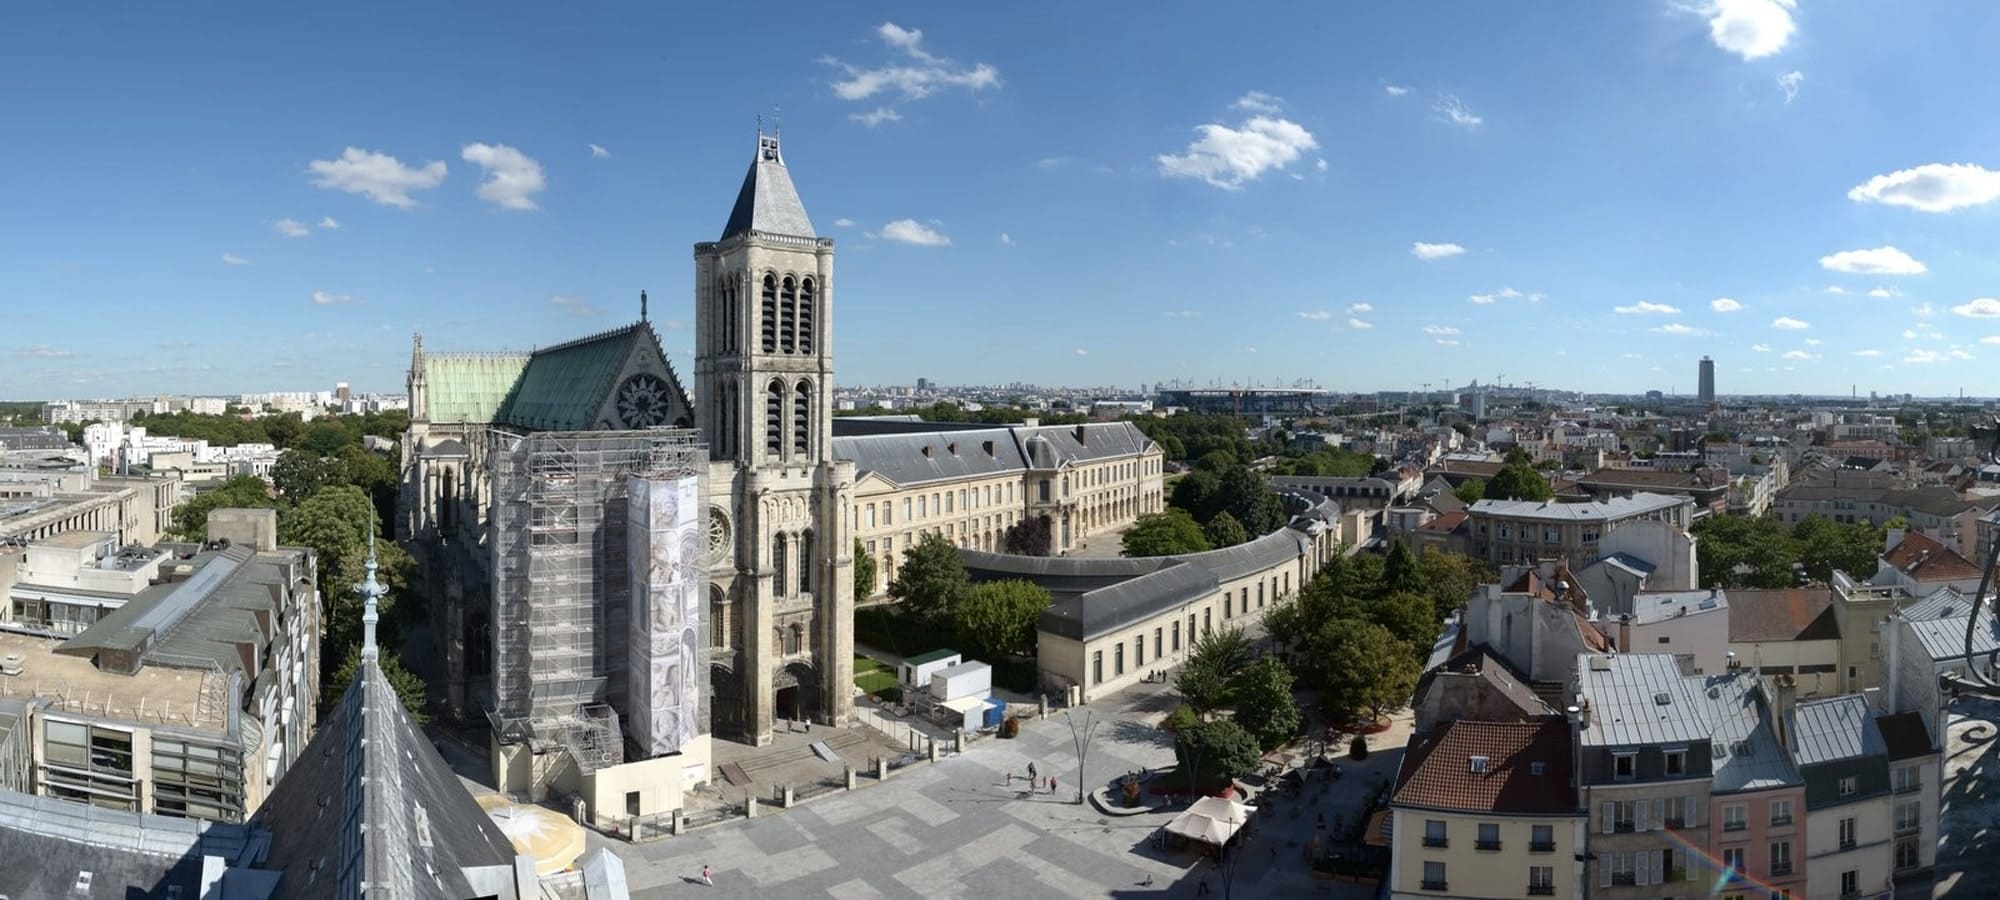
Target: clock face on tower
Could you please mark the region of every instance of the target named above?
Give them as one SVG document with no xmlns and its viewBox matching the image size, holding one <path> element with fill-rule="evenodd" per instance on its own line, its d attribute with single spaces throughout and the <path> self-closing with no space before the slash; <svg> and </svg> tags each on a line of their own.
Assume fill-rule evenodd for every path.
<svg viewBox="0 0 2000 900">
<path fill-rule="evenodd" d="M 669 388 L 663 380 L 651 374 L 639 373 L 628 378 L 617 389 L 615 403 L 617 415 L 625 428 L 647 428 L 667 424 L 669 409 Z"/>
</svg>

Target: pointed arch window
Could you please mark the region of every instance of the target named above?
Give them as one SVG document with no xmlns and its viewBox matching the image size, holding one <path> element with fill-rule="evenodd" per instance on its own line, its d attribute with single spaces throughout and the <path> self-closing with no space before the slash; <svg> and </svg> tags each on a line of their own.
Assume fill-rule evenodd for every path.
<svg viewBox="0 0 2000 900">
<path fill-rule="evenodd" d="M 796 655 L 804 652 L 804 631 L 802 625 L 794 623 L 789 627 L 789 638 L 786 644 L 786 654 L 791 655 Z"/>
<path fill-rule="evenodd" d="M 802 461 L 809 460 L 811 451 L 810 445 L 811 425 L 812 391 L 810 381 L 800 380 L 796 386 L 793 400 L 794 404 L 792 424 L 793 435 L 792 448 L 793 454 Z"/>
<path fill-rule="evenodd" d="M 768 385 L 765 415 L 765 447 L 768 454 L 775 458 L 780 456 L 783 450 L 784 430 L 785 389 L 781 381 L 774 380 Z"/>
<path fill-rule="evenodd" d="M 782 353 L 791 354 L 796 351 L 798 298 L 797 282 L 789 275 L 782 279 L 780 311 L 780 324 L 779 331 Z"/>
<path fill-rule="evenodd" d="M 809 276 L 801 279 L 798 312 L 798 352 L 805 354 L 814 354 L 814 334 L 816 290 L 815 280 Z"/>
<path fill-rule="evenodd" d="M 772 535 L 772 565 L 773 579 L 772 584 L 773 596 L 778 597 L 788 596 L 787 586 L 788 574 L 786 537 L 781 533 Z"/>
<path fill-rule="evenodd" d="M 778 314 L 778 290 L 776 278 L 771 274 L 766 274 L 762 279 L 761 300 L 761 345 L 764 353 L 773 353 L 777 352 Z"/>
<path fill-rule="evenodd" d="M 814 533 L 809 529 L 802 532 L 799 539 L 799 552 L 798 593 L 809 594 L 813 590 L 812 579 L 815 564 L 814 557 Z"/>
<path fill-rule="evenodd" d="M 726 291 L 721 315 L 723 331 L 721 342 L 724 352 L 735 354 L 739 349 L 740 305 L 742 297 L 742 280 L 740 274 L 732 274 L 726 278 Z"/>
</svg>

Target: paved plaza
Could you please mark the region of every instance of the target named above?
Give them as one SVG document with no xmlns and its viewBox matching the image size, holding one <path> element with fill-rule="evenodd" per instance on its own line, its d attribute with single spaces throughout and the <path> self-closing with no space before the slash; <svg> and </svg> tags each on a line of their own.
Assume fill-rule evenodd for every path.
<svg viewBox="0 0 2000 900">
<path fill-rule="evenodd" d="M 1172 809 L 1119 818 L 1075 802 L 1076 757 L 1071 729 L 1061 713 L 1042 721 L 1025 722 L 1018 739 L 980 741 L 961 755 L 899 771 L 891 779 L 785 810 L 763 810 L 757 819 L 721 824 L 643 845 L 603 842 L 625 859 L 633 897 L 703 896 L 757 898 L 830 896 L 842 900 L 873 898 L 1091 898 L 1194 895 L 1203 879 L 1222 897 L 1226 872 L 1212 867 L 1195 850 L 1157 850 L 1153 836 L 1173 815 Z M 1321 816 L 1358 817 L 1369 797 L 1393 775 L 1406 726 L 1372 741 L 1380 749 L 1341 780 L 1286 801 L 1242 842 L 1230 895 L 1238 897 L 1369 897 L 1373 888 L 1310 875 L 1302 850 Z M 1153 726 L 1175 702 L 1171 689 L 1150 684 L 1087 712 L 1100 722 L 1087 759 L 1093 787 L 1125 771 L 1173 764 L 1170 737 Z M 1059 781 L 1056 795 L 1026 793 L 1020 778 L 1030 763 Z M 713 867 L 714 887 L 699 884 L 703 865 Z"/>
</svg>

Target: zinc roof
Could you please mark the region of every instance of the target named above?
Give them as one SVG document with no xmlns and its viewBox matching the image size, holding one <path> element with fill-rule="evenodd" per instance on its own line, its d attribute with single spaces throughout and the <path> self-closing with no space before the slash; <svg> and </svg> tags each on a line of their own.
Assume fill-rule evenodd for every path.
<svg viewBox="0 0 2000 900">
<path fill-rule="evenodd" d="M 1712 738 L 1713 791 L 1718 792 L 1752 791 L 1803 784 L 1789 756 L 1778 743 L 1769 721 L 1769 706 L 1764 703 L 1756 675 L 1747 672 L 1694 679 L 1696 686 L 1708 699 L 1715 716 L 1715 725 Z"/>
<path fill-rule="evenodd" d="M 1866 699 L 1861 694 L 1847 694 L 1834 697 L 1799 702 L 1794 708 L 1789 729 L 1797 763 L 1802 766 L 1865 756 L 1887 755 L 1886 745 L 1875 723 Z"/>
<path fill-rule="evenodd" d="M 1683 675 L 1673 654 L 1607 654 L 1579 653 L 1577 669 L 1581 692 L 1590 703 L 1590 723 L 1581 736 L 1585 746 L 1613 747 L 1684 743 L 1708 739 L 1713 726 L 1713 714 L 1708 703 Z"/>
<path fill-rule="evenodd" d="M 1560 503 L 1551 501 L 1497 500 L 1482 499 L 1469 507 L 1472 514 L 1552 521 L 1584 521 L 1618 519 L 1680 506 L 1690 502 L 1686 497 L 1665 495 L 1646 492 L 1636 492 L 1631 495 L 1581 503 Z"/>
</svg>

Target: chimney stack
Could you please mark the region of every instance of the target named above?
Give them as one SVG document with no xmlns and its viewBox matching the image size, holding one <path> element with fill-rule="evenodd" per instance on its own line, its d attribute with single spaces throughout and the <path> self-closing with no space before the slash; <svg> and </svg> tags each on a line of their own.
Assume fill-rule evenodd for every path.
<svg viewBox="0 0 2000 900">
<path fill-rule="evenodd" d="M 1631 645 L 1631 636 L 1632 614 L 1620 614 L 1618 632 L 1617 651 L 1625 653 L 1634 652 Z"/>
<path fill-rule="evenodd" d="M 1883 708 L 1885 712 L 1892 715 L 1898 712 L 1900 706 L 1899 689 L 1900 685 L 1899 658 L 1899 613 L 1893 612 L 1883 618 L 1882 640 L 1887 643 L 1887 662 L 1888 670 L 1885 682 L 1886 689 L 1883 699 Z"/>
<path fill-rule="evenodd" d="M 1773 714 L 1775 731 L 1781 746 L 1789 751 L 1791 747 L 1789 739 L 1789 720 L 1796 701 L 1796 681 L 1791 674 L 1778 674 L 1771 680 L 1774 687 Z"/>
</svg>

